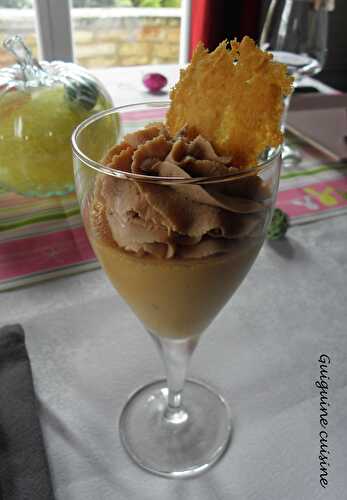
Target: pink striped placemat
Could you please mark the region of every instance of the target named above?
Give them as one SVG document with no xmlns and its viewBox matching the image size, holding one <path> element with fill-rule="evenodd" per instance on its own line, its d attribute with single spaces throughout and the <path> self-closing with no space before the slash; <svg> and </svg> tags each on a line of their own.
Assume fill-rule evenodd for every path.
<svg viewBox="0 0 347 500">
<path fill-rule="evenodd" d="M 71 194 L 66 197 L 41 199 L 27 198 L 10 192 L 0 191 L 0 291 L 6 290 L 60 276 L 98 268 L 98 263 L 87 238 L 82 222 L 77 201 L 75 195 Z"/>
<path fill-rule="evenodd" d="M 290 218 L 291 225 L 305 223 L 342 214 L 347 212 L 347 162 L 332 163 L 328 157 L 324 157 L 321 152 L 294 136 L 289 135 L 289 142 L 298 149 L 302 155 L 302 161 L 296 169 L 287 169 L 282 167 L 281 179 L 277 201 L 277 206 L 286 212 Z"/>
<path fill-rule="evenodd" d="M 85 233 L 75 195 L 71 194 L 65 197 L 40 199 L 28 198 L 0 189 L 0 291 L 6 290 L 64 275 L 76 273 L 97 268 L 99 266 Z M 303 161 L 296 171 L 283 169 L 282 173 L 277 205 L 289 214 L 292 225 L 309 222 L 347 212 L 347 164 L 333 164 L 325 163 L 320 153 L 305 144 L 296 142 L 303 155 Z M 130 116 L 135 129 L 141 126 L 142 116 Z"/>
</svg>

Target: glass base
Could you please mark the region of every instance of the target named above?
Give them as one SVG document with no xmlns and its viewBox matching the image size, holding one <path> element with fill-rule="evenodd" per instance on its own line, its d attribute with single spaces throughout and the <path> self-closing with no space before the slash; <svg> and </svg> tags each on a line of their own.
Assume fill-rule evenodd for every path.
<svg viewBox="0 0 347 500">
<path fill-rule="evenodd" d="M 164 379 L 141 388 L 132 395 L 124 408 L 120 417 L 119 427 L 121 440 L 123 445 L 130 456 L 139 466 L 157 475 L 169 477 L 189 477 L 200 473 L 208 469 L 219 459 L 226 449 L 229 443 L 231 435 L 231 422 L 229 408 L 224 400 L 220 395 L 204 384 L 189 380 L 185 382 L 183 397 L 183 410 L 175 421 L 168 421 L 165 416 L 168 390 Z"/>
<path fill-rule="evenodd" d="M 297 165 L 302 161 L 302 156 L 299 150 L 291 145 L 289 143 L 285 142 L 282 149 L 282 164 L 285 168 L 298 166 Z"/>
</svg>

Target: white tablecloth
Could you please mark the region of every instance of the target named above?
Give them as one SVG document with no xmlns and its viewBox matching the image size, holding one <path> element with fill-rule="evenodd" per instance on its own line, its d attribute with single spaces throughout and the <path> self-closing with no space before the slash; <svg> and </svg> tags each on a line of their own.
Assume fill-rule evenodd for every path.
<svg viewBox="0 0 347 500">
<path fill-rule="evenodd" d="M 139 102 L 157 100 L 168 100 L 168 90 L 177 82 L 179 75 L 179 66 L 172 64 L 166 65 L 139 66 L 131 67 L 124 67 L 93 70 L 93 73 L 105 84 L 113 99 L 115 106 Z M 142 83 L 142 79 L 145 74 L 155 72 L 159 72 L 165 75 L 169 82 L 162 92 L 154 95 L 148 92 Z M 317 80 L 305 76 L 300 82 L 298 86 L 311 86 L 324 93 L 336 93 L 332 88 Z"/>
<path fill-rule="evenodd" d="M 25 329 L 36 389 L 40 404 L 39 408 L 56 500 L 181 500 L 343 500 L 347 498 L 347 346 L 346 281 L 347 269 L 346 246 L 347 222 L 345 216 L 291 228 L 287 240 L 265 244 L 253 268 L 236 294 L 203 337 L 193 359 L 189 374 L 219 389 L 230 404 L 234 427 L 232 442 L 226 454 L 217 465 L 203 475 L 192 479 L 168 480 L 146 473 L 133 464 L 121 447 L 116 422 L 127 396 L 140 385 L 164 375 L 154 344 L 99 270 L 64 278 L 0 294 L 0 323 L 21 322 Z M 328 397 L 330 404 L 328 418 L 328 444 L 330 459 L 327 489 L 321 488 L 319 458 L 320 406 L 319 391 L 315 384 L 320 375 L 318 359 L 322 353 L 330 356 Z M 126 88 L 120 91 L 113 87 L 112 93 L 119 98 L 119 105 L 133 97 Z"/>
</svg>

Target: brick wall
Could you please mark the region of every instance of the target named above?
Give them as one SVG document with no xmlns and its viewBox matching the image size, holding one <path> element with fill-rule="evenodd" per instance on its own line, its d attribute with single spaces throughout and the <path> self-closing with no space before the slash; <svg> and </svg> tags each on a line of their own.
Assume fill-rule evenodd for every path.
<svg viewBox="0 0 347 500">
<path fill-rule="evenodd" d="M 17 9 L 0 9 L 0 68 L 14 63 L 14 57 L 2 48 L 3 39 L 8 35 L 20 34 L 25 38 L 27 45 L 33 52 L 36 57 L 37 53 L 37 37 L 35 33 L 35 20 L 33 10 L 25 9 L 21 10 Z"/>
<path fill-rule="evenodd" d="M 75 46 L 75 57 L 78 63 L 89 68 L 146 64 L 173 63 L 178 62 L 180 33 L 180 9 L 156 9 L 158 15 L 153 15 L 154 9 L 150 9 L 151 15 L 146 15 L 146 9 L 124 9 L 110 8 L 108 9 L 73 9 L 72 13 L 73 31 Z M 33 12 L 29 10 L 17 11 L 10 9 L 2 9 L 0 13 L 0 41 L 8 34 L 13 34 L 17 33 L 23 35 L 29 47 L 37 54 L 37 39 L 34 29 L 34 19 Z M 0 53 L 0 67 L 11 64 L 14 60 L 1 48 Z"/>
</svg>

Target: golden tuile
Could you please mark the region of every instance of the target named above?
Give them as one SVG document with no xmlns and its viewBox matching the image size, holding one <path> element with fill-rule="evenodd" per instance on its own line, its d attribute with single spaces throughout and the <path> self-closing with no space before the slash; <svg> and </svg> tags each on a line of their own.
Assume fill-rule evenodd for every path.
<svg viewBox="0 0 347 500">
<path fill-rule="evenodd" d="M 170 93 L 171 105 L 167 115 L 167 126 L 172 136 L 185 126 L 191 127 L 212 143 L 218 155 L 231 155 L 233 165 L 243 167 L 256 164 L 257 158 L 268 147 L 276 147 L 284 140 L 279 127 L 283 110 L 283 97 L 291 93 L 293 78 L 288 75 L 286 65 L 272 61 L 272 55 L 259 49 L 251 38 L 245 36 L 240 43 L 234 40 L 229 51 L 227 41 L 222 42 L 212 53 L 208 52 L 200 42 L 193 55 L 191 64 L 180 73 L 180 80 Z"/>
</svg>

